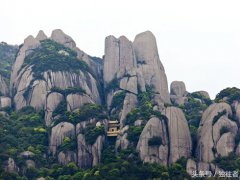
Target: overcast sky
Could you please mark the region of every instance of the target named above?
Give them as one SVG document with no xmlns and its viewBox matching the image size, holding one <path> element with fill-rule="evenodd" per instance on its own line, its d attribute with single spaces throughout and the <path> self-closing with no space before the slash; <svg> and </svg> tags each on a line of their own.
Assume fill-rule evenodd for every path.
<svg viewBox="0 0 240 180">
<path fill-rule="evenodd" d="M 53 29 L 61 29 L 75 40 L 78 47 L 87 53 L 93 56 L 102 56 L 104 52 L 104 40 L 106 36 L 111 35 L 118 37 L 124 35 L 133 41 L 136 34 L 148 30 L 152 31 L 156 37 L 158 45 L 159 54 L 167 75 L 169 85 L 174 80 L 180 80 L 185 82 L 188 91 L 205 90 L 209 92 L 212 98 L 223 88 L 235 86 L 240 88 L 240 2 L 231 0 L 122 0 L 18 0 L 0 0 L 0 41 L 4 41 L 11 44 L 19 44 L 23 42 L 24 38 L 31 34 L 35 36 L 41 28 L 49 37 Z"/>
</svg>

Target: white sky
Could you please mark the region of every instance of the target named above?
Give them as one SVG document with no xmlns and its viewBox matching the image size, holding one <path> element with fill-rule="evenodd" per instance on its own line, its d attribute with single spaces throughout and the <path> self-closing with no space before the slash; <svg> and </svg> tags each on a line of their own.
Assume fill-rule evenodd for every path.
<svg viewBox="0 0 240 180">
<path fill-rule="evenodd" d="M 106 36 L 111 35 L 119 36 L 124 35 L 133 41 L 136 34 L 148 30 L 152 31 L 156 37 L 158 45 L 159 53 L 167 75 L 169 84 L 174 80 L 181 80 L 185 82 L 188 91 L 205 90 L 209 92 L 212 98 L 223 88 L 235 86 L 240 88 L 240 1 L 235 0 L 67 0 L 0 0 L 0 41 L 4 41 L 11 44 L 19 44 L 23 42 L 24 38 L 31 34 L 35 36 L 41 28 L 49 37 L 53 29 L 61 29 L 75 40 L 78 47 L 87 53 L 93 56 L 102 56 L 104 52 L 104 40 Z"/>
</svg>

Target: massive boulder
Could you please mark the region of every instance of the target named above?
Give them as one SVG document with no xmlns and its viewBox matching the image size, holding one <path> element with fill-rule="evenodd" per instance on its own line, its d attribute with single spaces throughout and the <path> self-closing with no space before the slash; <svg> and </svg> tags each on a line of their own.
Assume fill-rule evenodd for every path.
<svg viewBox="0 0 240 180">
<path fill-rule="evenodd" d="M 104 64 L 103 73 L 104 85 L 106 89 L 106 96 L 108 108 L 111 108 L 111 102 L 113 95 L 120 90 L 127 92 L 122 109 L 119 116 L 121 127 L 125 125 L 124 121 L 127 115 L 132 109 L 136 107 L 137 101 L 137 96 L 139 93 L 139 91 L 145 91 L 149 88 L 152 88 L 154 95 L 154 103 L 162 107 L 164 103 L 170 103 L 170 96 L 168 90 L 167 80 L 163 66 L 159 58 L 156 41 L 154 36 L 151 32 L 147 31 L 136 36 L 136 37 L 133 43 L 123 36 L 117 39 L 113 36 L 108 36 L 105 40 L 105 49 Z"/>
<path fill-rule="evenodd" d="M 40 41 L 45 40 L 48 38 L 45 33 L 41 30 L 40 30 L 37 35 L 36 38 L 36 40 Z"/>
<path fill-rule="evenodd" d="M 160 60 L 157 47 L 156 40 L 154 36 L 150 31 L 146 31 L 146 32 L 141 33 L 136 36 L 134 41 L 133 44 L 134 51 L 138 65 L 137 71 L 138 81 L 141 89 L 143 90 L 148 86 L 152 86 L 154 89 L 156 93 L 155 98 L 155 100 L 158 104 L 159 102 L 166 103 L 170 103 L 170 95 L 169 95 L 167 79 L 164 68 Z"/>
<path fill-rule="evenodd" d="M 57 151 L 57 147 L 61 145 L 62 144 L 65 137 L 74 138 L 75 136 L 75 128 L 73 124 L 66 122 L 61 122 L 52 128 L 50 140 L 49 147 L 50 151 L 55 155 Z"/>
<path fill-rule="evenodd" d="M 71 48 L 75 48 L 76 46 L 76 44 L 72 38 L 66 34 L 60 29 L 55 29 L 57 30 L 53 30 L 51 35 L 51 39 L 59 43 L 59 44 L 63 44 L 65 46 Z"/>
<path fill-rule="evenodd" d="M 81 69 L 74 71 L 63 71 L 49 70 L 41 72 L 41 78 L 35 75 L 35 72 L 33 72 L 34 65 L 24 63 L 25 58 L 31 53 L 36 52 L 41 45 L 42 41 L 47 39 L 47 37 L 42 30 L 40 31 L 35 40 L 31 35 L 26 39 L 23 45 L 20 49 L 15 62 L 11 78 L 11 90 L 16 109 L 20 109 L 25 106 L 30 105 L 37 109 L 46 109 L 47 118 L 46 121 L 48 126 L 51 118 L 48 112 L 48 108 L 46 103 L 48 94 L 51 93 L 53 88 L 56 88 L 64 90 L 70 88 L 77 88 L 82 89 L 84 93 L 83 97 L 89 97 L 87 102 L 90 102 L 100 104 L 101 102 L 100 92 L 101 74 L 101 64 L 100 60 L 96 61 L 92 58 L 77 48 L 75 43 L 72 38 L 64 33 L 60 30 L 54 30 L 51 35 L 51 39 L 75 51 L 78 57 L 81 56 L 81 59 L 86 61 L 89 63 L 91 59 L 91 65 L 94 64 L 94 66 L 100 65 L 100 67 L 88 67 L 93 69 L 93 71 L 88 70 L 81 70 Z M 73 102 L 71 96 L 68 96 L 68 100 L 71 101 L 69 104 L 69 109 L 75 109 L 80 107 L 86 100 L 76 103 L 77 100 Z M 55 101 L 59 101 L 63 98 L 61 98 Z M 74 106 L 70 108 L 70 105 Z M 97 71 L 96 73 L 93 72 Z"/>
<path fill-rule="evenodd" d="M 67 110 L 69 111 L 73 111 L 78 108 L 79 108 L 85 104 L 90 103 L 94 103 L 94 102 L 91 98 L 91 97 L 87 95 L 75 94 L 69 94 L 66 99 L 67 101 Z"/>
<path fill-rule="evenodd" d="M 61 151 L 58 155 L 58 161 L 60 164 L 65 165 L 69 164 L 71 162 L 75 162 L 76 164 L 77 160 L 77 156 L 75 152 L 71 151 L 67 151 L 65 152 Z"/>
<path fill-rule="evenodd" d="M 52 122 L 53 118 L 52 116 L 54 111 L 58 106 L 64 99 L 64 96 L 61 94 L 56 92 L 52 92 L 54 93 L 51 93 L 47 95 L 45 107 L 46 107 L 45 112 L 45 121 L 47 126 L 50 126 Z"/>
<path fill-rule="evenodd" d="M 169 163 L 174 163 L 179 159 L 182 157 L 186 157 L 186 158 L 191 156 L 192 144 L 191 137 L 187 121 L 181 109 L 174 107 L 169 107 L 165 110 L 165 114 L 168 119 L 168 126 L 170 147 Z"/>
<path fill-rule="evenodd" d="M 85 136 L 83 134 L 79 134 L 77 140 L 78 138 L 78 164 L 80 168 L 85 168 L 95 166 L 100 163 L 103 146 L 105 139 L 105 137 L 103 136 L 98 136 L 94 144 L 92 145 L 87 144 L 85 140 Z"/>
<path fill-rule="evenodd" d="M 204 162 L 209 162 L 209 163 L 215 159 L 215 157 L 219 156 L 225 156 L 229 154 L 231 152 L 233 152 L 235 145 L 234 139 L 237 132 L 237 124 L 230 119 L 228 118 L 232 116 L 232 112 L 231 108 L 228 104 L 224 103 L 215 103 L 217 104 L 213 104 L 206 109 L 203 114 L 198 131 L 198 135 L 197 154 L 198 160 Z"/>
<path fill-rule="evenodd" d="M 2 96 L 0 96 L 0 108 L 9 107 L 11 107 L 11 98 Z"/>
<path fill-rule="evenodd" d="M 172 100 L 173 104 L 180 105 L 184 104 L 187 100 L 187 93 L 185 85 L 185 83 L 181 81 L 173 81 L 170 86 L 170 94 L 171 102 Z"/>
<path fill-rule="evenodd" d="M 164 122 L 158 118 L 154 117 L 148 121 L 143 130 L 139 138 L 139 140 L 137 146 L 137 150 L 139 153 L 140 157 L 143 162 L 152 163 L 157 163 L 165 165 L 167 165 L 168 161 L 168 145 L 167 128 Z M 157 137 L 163 142 L 158 142 L 157 145 L 150 145 L 148 141 L 155 137 Z"/>
<path fill-rule="evenodd" d="M 22 73 L 18 72 L 21 70 L 22 72 L 21 68 L 24 62 L 25 57 L 31 53 L 35 49 L 41 45 L 39 41 L 37 40 L 32 36 L 28 36 L 24 41 L 24 43 L 20 49 L 18 53 L 14 64 L 12 70 L 11 77 L 11 81 L 10 85 L 11 89 L 11 93 L 15 94 L 14 93 L 18 90 L 17 89 L 19 83 L 19 79 L 22 77 L 18 77 L 22 75 Z"/>
<path fill-rule="evenodd" d="M 182 97 L 186 94 L 186 90 L 185 83 L 181 81 L 173 81 L 171 84 L 170 89 L 170 93 L 171 95 L 175 95 L 181 97 Z"/>
</svg>

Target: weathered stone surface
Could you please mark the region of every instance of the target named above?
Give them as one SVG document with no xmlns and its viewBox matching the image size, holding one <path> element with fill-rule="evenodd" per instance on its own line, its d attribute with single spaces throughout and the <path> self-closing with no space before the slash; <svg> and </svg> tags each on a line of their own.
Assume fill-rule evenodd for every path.
<svg viewBox="0 0 240 180">
<path fill-rule="evenodd" d="M 226 117 L 224 116 L 220 118 L 219 119 L 214 125 L 213 128 L 213 138 L 214 142 L 218 142 L 220 138 L 221 134 L 220 135 L 221 128 L 225 127 L 226 128 L 230 131 L 233 136 L 235 136 L 237 134 L 238 128 L 237 124 Z"/>
<path fill-rule="evenodd" d="M 15 89 L 14 87 L 12 91 L 16 91 L 16 93 L 14 97 L 14 102 L 17 110 L 18 110 L 27 105 L 27 101 L 25 100 L 29 97 L 24 94 L 29 94 L 25 92 L 28 91 L 29 88 L 31 88 L 31 85 L 30 85 L 33 79 L 32 68 L 33 67 L 29 67 L 27 68 L 22 69 L 18 76 L 15 84 L 14 83 Z"/>
<path fill-rule="evenodd" d="M 229 115 L 232 115 L 231 107 L 228 104 L 224 103 L 215 103 L 217 104 L 213 104 L 206 109 L 203 114 L 198 131 L 198 141 L 197 150 L 196 150 L 199 161 L 206 162 L 210 162 L 215 159 L 215 154 L 212 150 L 216 149 L 217 142 L 214 141 L 213 132 L 213 120 L 217 115 L 225 110 L 226 112 L 226 114 L 222 116 L 225 117 L 225 121 Z M 216 137 L 214 138 L 217 138 L 217 136 L 215 135 Z"/>
<path fill-rule="evenodd" d="M 178 105 L 184 105 L 185 103 L 186 101 L 187 103 L 188 98 L 186 97 L 181 97 L 174 95 L 170 95 L 171 100 L 173 104 Z"/>
<path fill-rule="evenodd" d="M 128 148 L 129 142 L 127 138 L 127 131 L 129 128 L 128 124 L 127 126 L 126 126 L 121 129 L 116 141 L 115 147 L 116 151 L 119 149 L 123 149 L 123 150 Z"/>
<path fill-rule="evenodd" d="M 58 155 L 58 162 L 63 165 L 66 165 L 70 163 L 71 162 L 75 162 L 76 164 L 77 160 L 77 156 L 76 153 L 72 151 L 68 151 L 64 152 L 61 151 Z"/>
<path fill-rule="evenodd" d="M 35 39 L 39 41 L 46 40 L 48 38 L 45 33 L 41 30 L 40 30 L 37 35 Z"/>
<path fill-rule="evenodd" d="M 47 93 L 46 82 L 42 80 L 38 80 L 34 81 L 34 82 L 32 86 L 32 90 L 29 95 L 28 98 L 29 104 L 33 107 L 34 107 L 39 110 L 42 109 L 44 109 L 46 100 Z"/>
<path fill-rule="evenodd" d="M 104 74 L 103 72 L 104 77 L 104 81 L 107 83 L 111 82 L 116 76 L 116 74 L 119 69 L 119 58 L 120 60 L 119 53 L 120 49 L 119 48 L 119 43 L 118 39 L 113 36 L 107 36 L 105 40 L 105 49 L 104 66 Z"/>
<path fill-rule="evenodd" d="M 46 103 L 45 108 L 46 106 L 45 113 L 45 121 L 47 126 L 50 126 L 52 122 L 52 117 L 53 119 L 52 114 L 53 112 L 57 107 L 60 103 L 61 102 L 62 102 L 64 98 L 62 94 L 55 92 L 48 94 L 47 97 Z"/>
<path fill-rule="evenodd" d="M 47 87 L 50 89 L 53 87 L 57 87 L 62 89 L 66 89 L 70 87 L 77 87 L 82 88 L 85 92 L 86 90 L 86 94 L 91 97 L 92 100 L 96 103 L 100 104 L 101 102 L 101 100 L 97 86 L 98 83 L 90 73 L 85 73 L 81 71 L 78 72 L 80 73 L 62 72 L 61 71 L 55 72 L 49 71 L 44 73 L 44 77 L 47 83 Z"/>
<path fill-rule="evenodd" d="M 143 124 L 143 120 L 139 120 L 141 119 L 137 120 L 134 122 L 134 126 L 141 126 Z"/>
<path fill-rule="evenodd" d="M 209 163 L 201 162 L 199 162 L 198 165 L 198 171 L 209 171 L 210 167 Z"/>
<path fill-rule="evenodd" d="M 191 137 L 187 121 L 181 109 L 174 107 L 168 107 L 165 112 L 165 114 L 168 119 L 169 140 L 170 144 L 170 150 L 169 163 L 173 163 L 177 161 L 178 159 L 182 157 L 186 157 L 186 158 L 191 156 L 192 144 Z"/>
<path fill-rule="evenodd" d="M 228 156 L 229 154 L 230 153 L 234 151 L 235 145 L 235 137 L 233 133 L 229 132 L 228 133 L 224 133 L 221 137 L 217 143 L 216 149 L 217 147 L 217 152 L 222 156 Z"/>
<path fill-rule="evenodd" d="M 73 138 L 75 135 L 75 128 L 73 124 L 66 122 L 61 122 L 52 128 L 52 130 L 50 140 L 49 148 L 51 152 L 52 152 L 54 156 L 57 150 L 57 147 L 63 143 L 63 139 L 66 137 L 68 137 Z"/>
<path fill-rule="evenodd" d="M 84 95 L 76 94 L 69 94 L 66 99 L 67 101 L 67 110 L 69 111 L 73 111 L 78 108 L 79 108 L 85 104 L 90 103 L 92 103 L 93 105 L 94 101 L 87 95 L 83 94 Z"/>
<path fill-rule="evenodd" d="M 167 165 L 168 159 L 168 139 L 165 125 L 162 121 L 155 117 L 153 117 L 148 121 L 141 134 L 137 145 L 137 150 L 139 153 L 140 157 L 143 162 L 156 163 L 161 163 L 159 164 Z M 163 143 L 159 146 L 149 146 L 148 141 L 153 137 L 161 137 Z"/>
<path fill-rule="evenodd" d="M 157 93 L 160 93 L 160 98 L 163 103 L 170 103 L 170 96 L 169 94 L 167 80 L 164 68 L 160 60 L 158 53 L 157 47 L 156 40 L 154 36 L 150 31 L 146 31 L 137 35 L 133 43 L 133 46 L 136 58 L 138 64 L 137 75 L 139 80 L 137 81 L 140 83 L 141 89 L 144 89 L 146 85 L 150 86 L 152 85 Z"/>
<path fill-rule="evenodd" d="M 136 75 L 135 69 L 136 65 L 136 61 L 134 51 L 133 53 L 133 48 L 132 44 L 126 37 L 122 36 L 118 39 L 113 36 L 107 36 L 105 40 L 105 47 L 104 68 L 104 74 L 103 72 L 104 77 L 104 81 L 106 84 L 110 82 L 115 78 L 121 78 L 125 76 L 132 76 Z"/>
<path fill-rule="evenodd" d="M 137 96 L 131 93 L 127 93 L 124 100 L 123 107 L 120 118 L 120 123 L 122 127 L 125 123 L 125 119 L 128 113 L 136 107 L 137 101 Z"/>
<path fill-rule="evenodd" d="M 135 76 L 131 77 L 123 77 L 125 78 L 121 79 L 120 84 L 120 88 L 124 90 L 126 90 L 132 93 L 136 94 L 138 93 L 137 84 L 137 77 Z"/>
<path fill-rule="evenodd" d="M 9 93 L 9 89 L 7 84 L 6 83 L 6 82 L 2 76 L 0 74 L 0 94 L 5 95 L 3 96 L 7 96 Z"/>
<path fill-rule="evenodd" d="M 53 30 L 51 35 L 51 39 L 61 44 L 62 44 L 67 47 L 71 48 L 75 48 L 76 46 L 76 44 L 72 38 L 64 33 L 61 29 L 55 29 L 57 30 Z"/>
<path fill-rule="evenodd" d="M 40 42 L 37 40 L 32 36 L 28 36 L 24 41 L 24 43 L 20 50 L 19 51 L 17 55 L 16 60 L 13 66 L 11 76 L 11 81 L 10 85 L 12 90 L 10 91 L 12 92 L 16 90 L 16 84 L 18 81 L 19 77 L 17 78 L 18 75 L 22 65 L 23 65 L 25 57 L 29 54 L 35 49 L 40 46 Z"/>
<path fill-rule="evenodd" d="M 187 161 L 186 170 L 189 175 L 192 175 L 193 173 L 193 171 L 197 171 L 197 165 L 195 161 L 191 159 L 188 159 Z"/>
<path fill-rule="evenodd" d="M 101 160 L 101 152 L 103 148 L 104 138 L 105 140 L 104 136 L 99 136 L 96 141 L 93 145 L 88 145 L 85 140 L 85 138 L 83 134 L 79 134 L 78 137 L 78 163 L 79 167 L 84 168 L 91 167 L 97 165 Z"/>
<path fill-rule="evenodd" d="M 185 84 L 183 81 L 173 81 L 170 86 L 170 93 L 171 95 L 175 95 L 179 97 L 183 97 L 186 93 L 186 89 Z"/>
<path fill-rule="evenodd" d="M 11 98 L 2 96 L 0 96 L 0 108 L 9 107 L 11 107 Z"/>
</svg>

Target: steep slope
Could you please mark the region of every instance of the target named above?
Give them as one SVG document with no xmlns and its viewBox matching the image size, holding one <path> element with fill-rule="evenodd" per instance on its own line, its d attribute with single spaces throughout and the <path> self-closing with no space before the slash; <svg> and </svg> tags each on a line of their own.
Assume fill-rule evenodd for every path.
<svg viewBox="0 0 240 180">
<path fill-rule="evenodd" d="M 136 37 L 133 43 L 123 36 L 117 39 L 113 36 L 110 36 L 105 39 L 105 50 L 103 74 L 104 80 L 105 91 L 107 100 L 107 104 L 109 108 L 111 114 L 116 118 L 116 113 L 120 115 L 117 117 L 120 121 L 121 125 L 124 126 L 125 122 L 124 122 L 127 114 L 136 107 L 137 103 L 137 96 L 140 92 L 144 92 L 147 88 L 151 87 L 154 91 L 154 95 L 153 99 L 158 108 L 162 110 L 164 103 L 170 103 L 170 94 L 169 96 L 167 81 L 163 66 L 162 65 L 159 58 L 156 42 L 154 35 L 151 32 L 147 31 L 136 36 Z M 113 99 L 122 91 L 122 97 L 124 100 L 122 107 L 114 107 L 112 103 Z"/>
<path fill-rule="evenodd" d="M 31 36 L 28 37 L 25 41 L 19 52 L 14 65 L 11 80 L 11 91 L 14 98 L 16 109 L 20 109 L 25 106 L 29 105 L 34 107 L 37 109 L 46 109 L 47 113 L 49 112 L 48 109 L 54 110 L 52 106 L 48 107 L 48 102 L 51 103 L 47 98 L 51 93 L 56 92 L 67 95 L 69 100 L 73 94 L 78 94 L 85 97 L 85 103 L 88 102 L 101 103 L 100 90 L 100 84 L 97 80 L 97 74 L 90 68 L 86 62 L 78 58 L 80 50 L 78 50 L 74 41 L 60 30 L 54 30 L 51 37 L 49 40 L 41 30 L 36 39 Z M 49 126 L 51 117 L 48 115 L 46 121 Z M 77 108 L 75 103 L 75 106 L 73 110 Z M 80 102 L 79 105 L 84 104 Z"/>
</svg>

